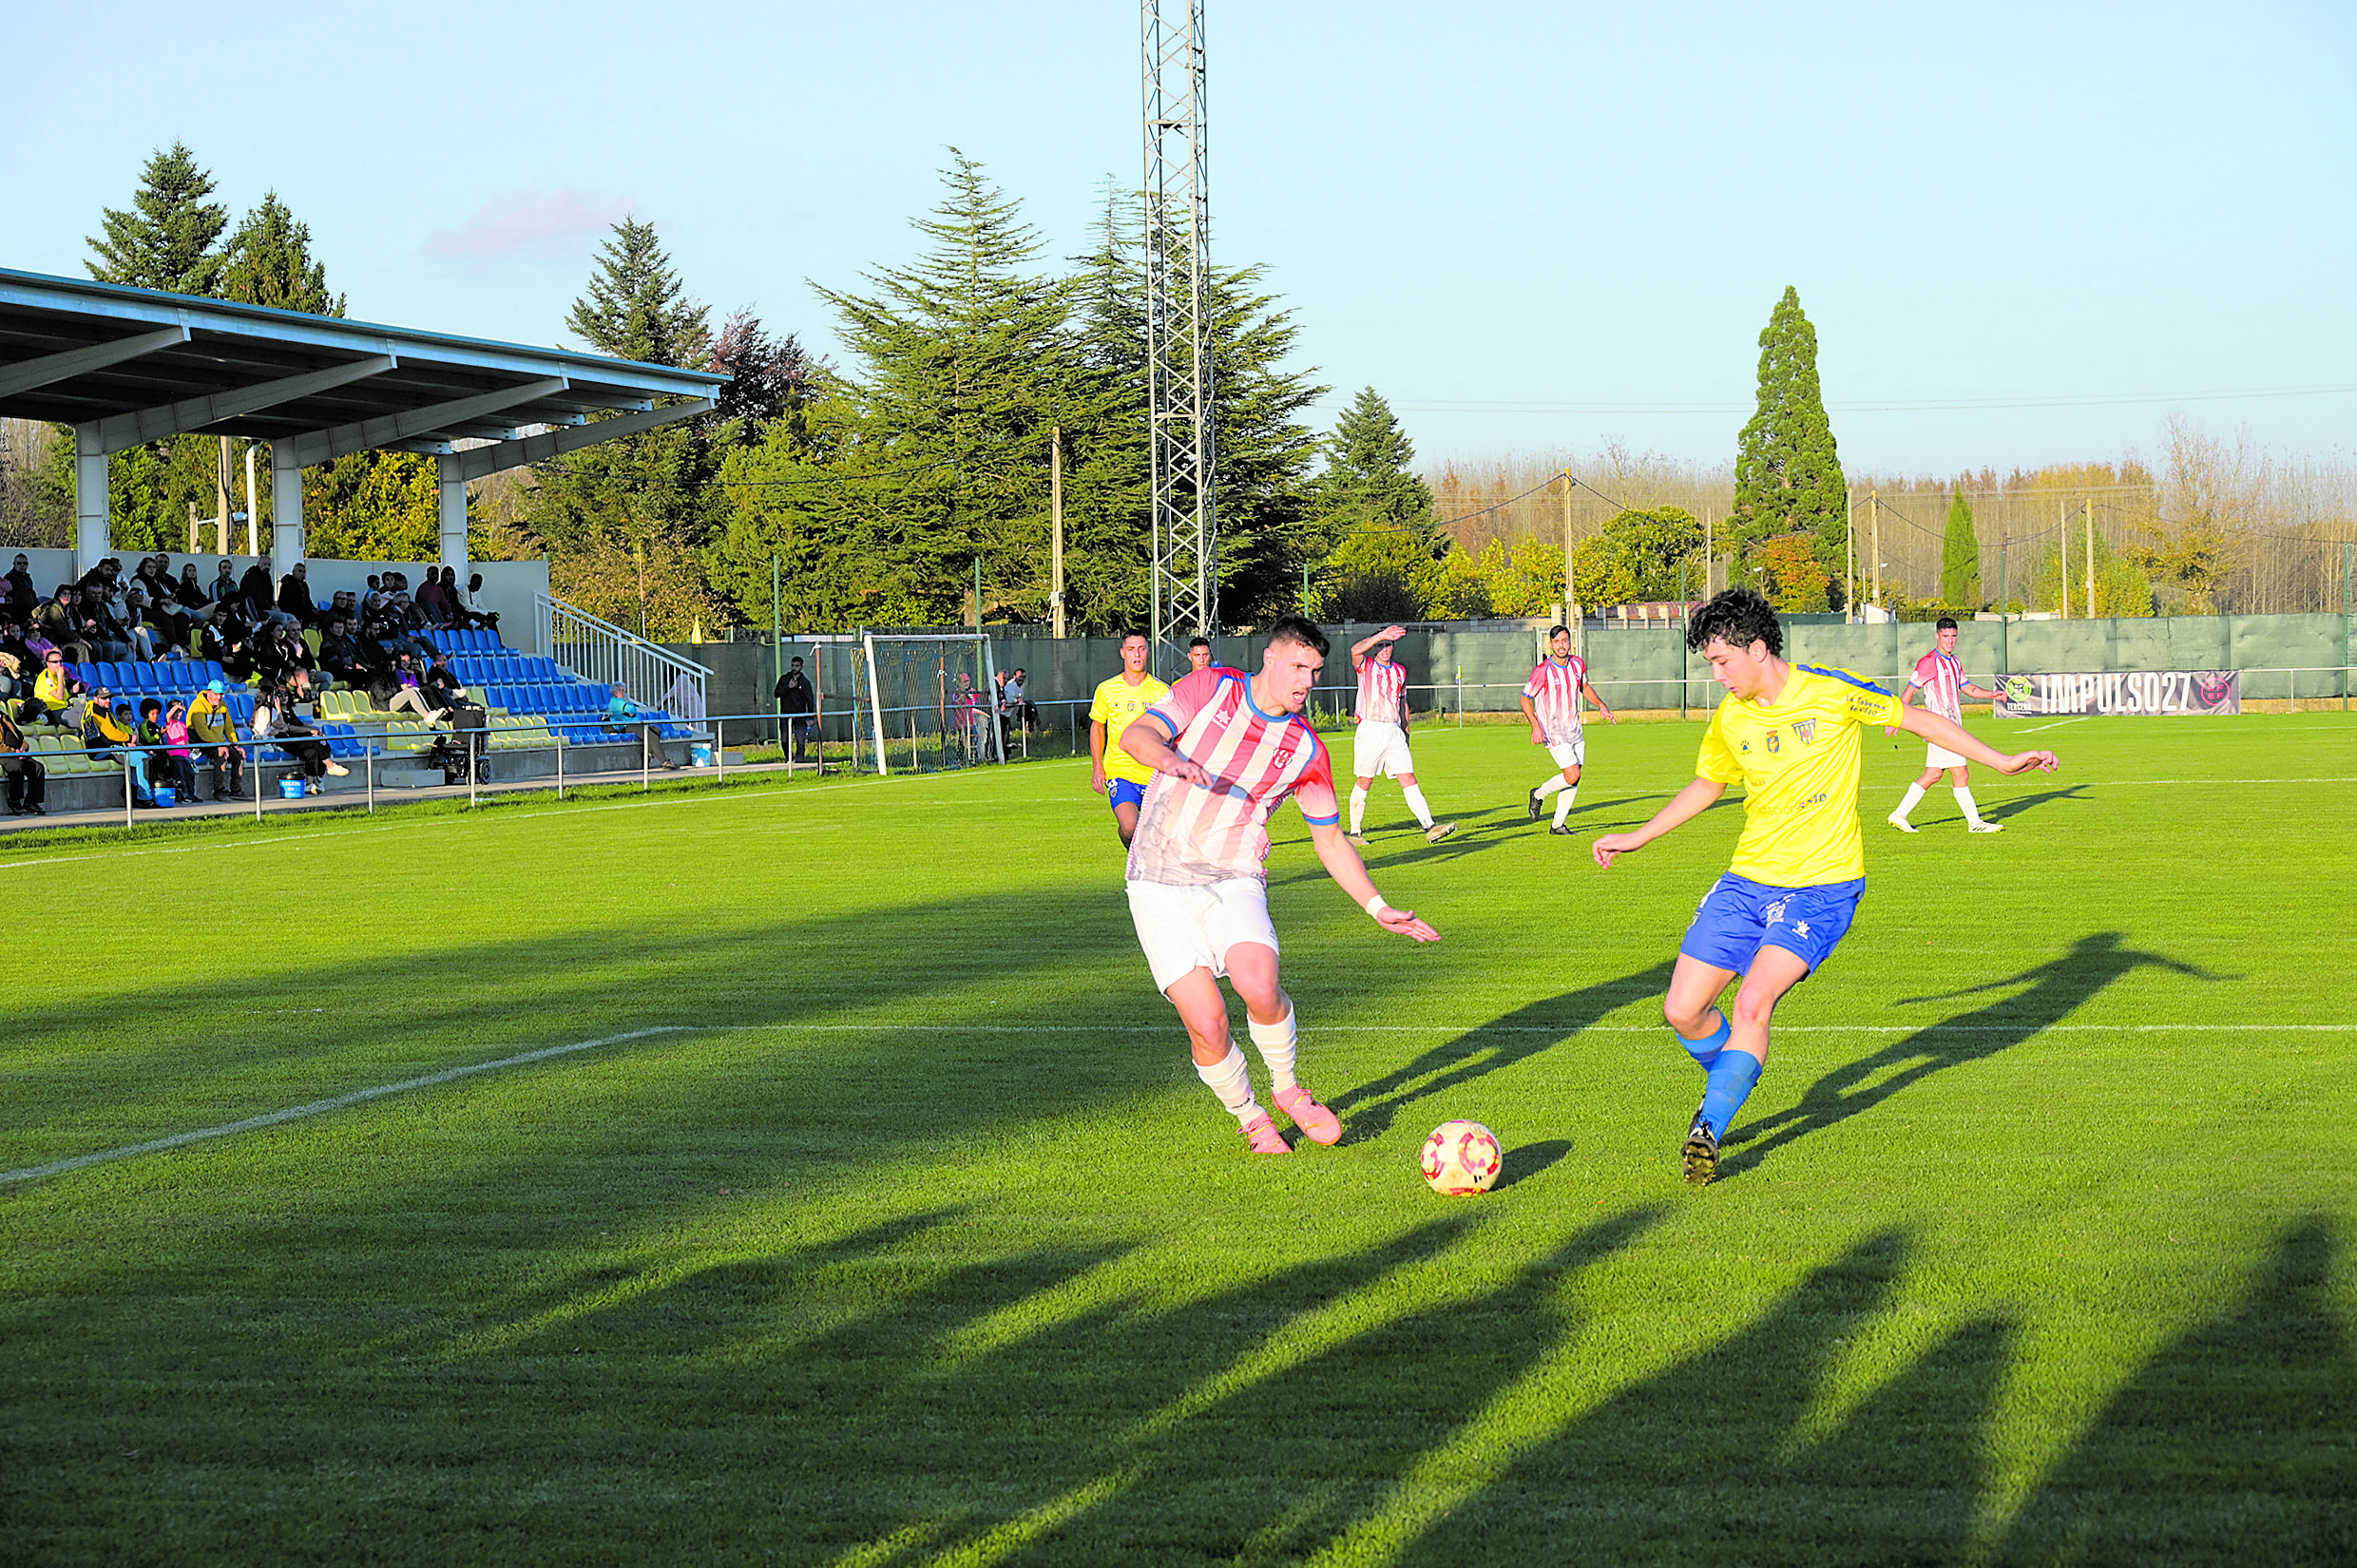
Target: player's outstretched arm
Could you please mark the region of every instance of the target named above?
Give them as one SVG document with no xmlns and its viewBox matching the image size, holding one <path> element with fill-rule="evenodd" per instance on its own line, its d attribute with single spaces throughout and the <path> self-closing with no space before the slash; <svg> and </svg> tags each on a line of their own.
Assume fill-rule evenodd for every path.
<svg viewBox="0 0 2357 1568">
<path fill-rule="evenodd" d="M 1901 727 L 1939 746 L 2009 775 L 2033 770 L 2052 772 L 2060 765 L 2056 754 L 2045 750 L 2004 755 L 1971 735 L 1961 726 L 1926 708 L 1905 708 L 1900 718 Z"/>
<path fill-rule="evenodd" d="M 1898 700 L 1903 710 L 1913 704 L 1921 690 L 1919 686 L 1911 683 L 1901 692 Z M 1900 725 L 1885 725 L 1886 736 L 1895 736 Z"/>
<path fill-rule="evenodd" d="M 1643 826 L 1632 832 L 1601 835 L 1592 844 L 1592 854 L 1599 866 L 1608 869 L 1617 855 L 1636 850 L 1660 837 L 1700 813 L 1721 796 L 1727 785 L 1716 780 L 1697 777 L 1690 782 Z"/>
<path fill-rule="evenodd" d="M 1393 908 L 1382 900 L 1354 848 L 1348 841 L 1339 823 L 1311 824 L 1313 844 L 1324 867 L 1338 886 L 1374 918 L 1386 930 L 1426 943 L 1439 941 L 1439 933 L 1411 910 Z"/>
<path fill-rule="evenodd" d="M 1612 723 L 1617 725 L 1617 715 L 1612 711 L 1593 686 L 1583 681 L 1582 692 L 1586 699 L 1594 704 L 1599 711 Z"/>
<path fill-rule="evenodd" d="M 1157 715 L 1151 712 L 1126 727 L 1121 737 L 1121 745 L 1133 758 L 1157 772 L 1166 774 L 1200 787 L 1209 788 L 1213 781 L 1207 771 L 1179 753 L 1155 722 Z"/>
<path fill-rule="evenodd" d="M 1352 644 L 1350 651 L 1352 665 L 1354 670 L 1362 666 L 1370 651 L 1383 643 L 1398 641 L 1406 636 L 1405 628 L 1392 624 Z"/>
</svg>

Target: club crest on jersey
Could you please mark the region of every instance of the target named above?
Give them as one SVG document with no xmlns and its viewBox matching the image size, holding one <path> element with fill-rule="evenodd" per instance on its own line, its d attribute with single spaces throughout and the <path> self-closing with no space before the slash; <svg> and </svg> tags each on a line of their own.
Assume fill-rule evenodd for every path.
<svg viewBox="0 0 2357 1568">
<path fill-rule="evenodd" d="M 1771 731 L 1765 737 L 1766 749 L 1772 754 L 1780 754 L 1780 736 L 1778 732 Z"/>
<path fill-rule="evenodd" d="M 1812 719 L 1793 721 L 1791 727 L 1796 737 L 1804 744 L 1811 743 L 1816 722 Z"/>
</svg>

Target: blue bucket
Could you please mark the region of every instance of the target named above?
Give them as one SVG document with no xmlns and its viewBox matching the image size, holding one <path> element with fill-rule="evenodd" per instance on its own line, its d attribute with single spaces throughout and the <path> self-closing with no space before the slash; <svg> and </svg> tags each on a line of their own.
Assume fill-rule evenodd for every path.
<svg viewBox="0 0 2357 1568">
<path fill-rule="evenodd" d="M 154 806 L 159 809 L 170 809 L 177 805 L 177 790 L 173 787 L 157 787 L 152 791 Z"/>
<path fill-rule="evenodd" d="M 713 747 L 708 743 L 698 742 L 690 745 L 691 765 L 699 768 L 708 768 L 714 766 Z"/>
<path fill-rule="evenodd" d="M 305 783 L 299 778 L 290 777 L 278 780 L 278 788 L 280 797 L 286 799 L 297 799 L 305 796 Z"/>
</svg>

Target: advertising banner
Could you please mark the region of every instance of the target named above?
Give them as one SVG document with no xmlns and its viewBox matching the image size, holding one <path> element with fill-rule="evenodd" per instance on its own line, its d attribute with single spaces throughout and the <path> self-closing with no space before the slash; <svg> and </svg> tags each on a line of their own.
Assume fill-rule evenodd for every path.
<svg viewBox="0 0 2357 1568">
<path fill-rule="evenodd" d="M 2144 716 L 2230 715 L 2240 713 L 2239 670 L 2019 675 L 2001 677 L 1995 684 L 2003 697 L 1994 707 L 1995 715 L 2005 717 L 2132 715 Z"/>
</svg>

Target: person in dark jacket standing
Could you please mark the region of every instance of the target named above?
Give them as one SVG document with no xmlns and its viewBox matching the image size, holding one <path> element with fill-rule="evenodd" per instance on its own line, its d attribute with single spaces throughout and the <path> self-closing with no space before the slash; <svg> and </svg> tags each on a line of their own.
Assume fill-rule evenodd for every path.
<svg viewBox="0 0 2357 1568">
<path fill-rule="evenodd" d="M 810 729 L 817 712 L 815 690 L 803 670 L 803 659 L 795 657 L 774 689 L 783 725 L 790 737 L 792 760 L 807 760 Z"/>
</svg>

